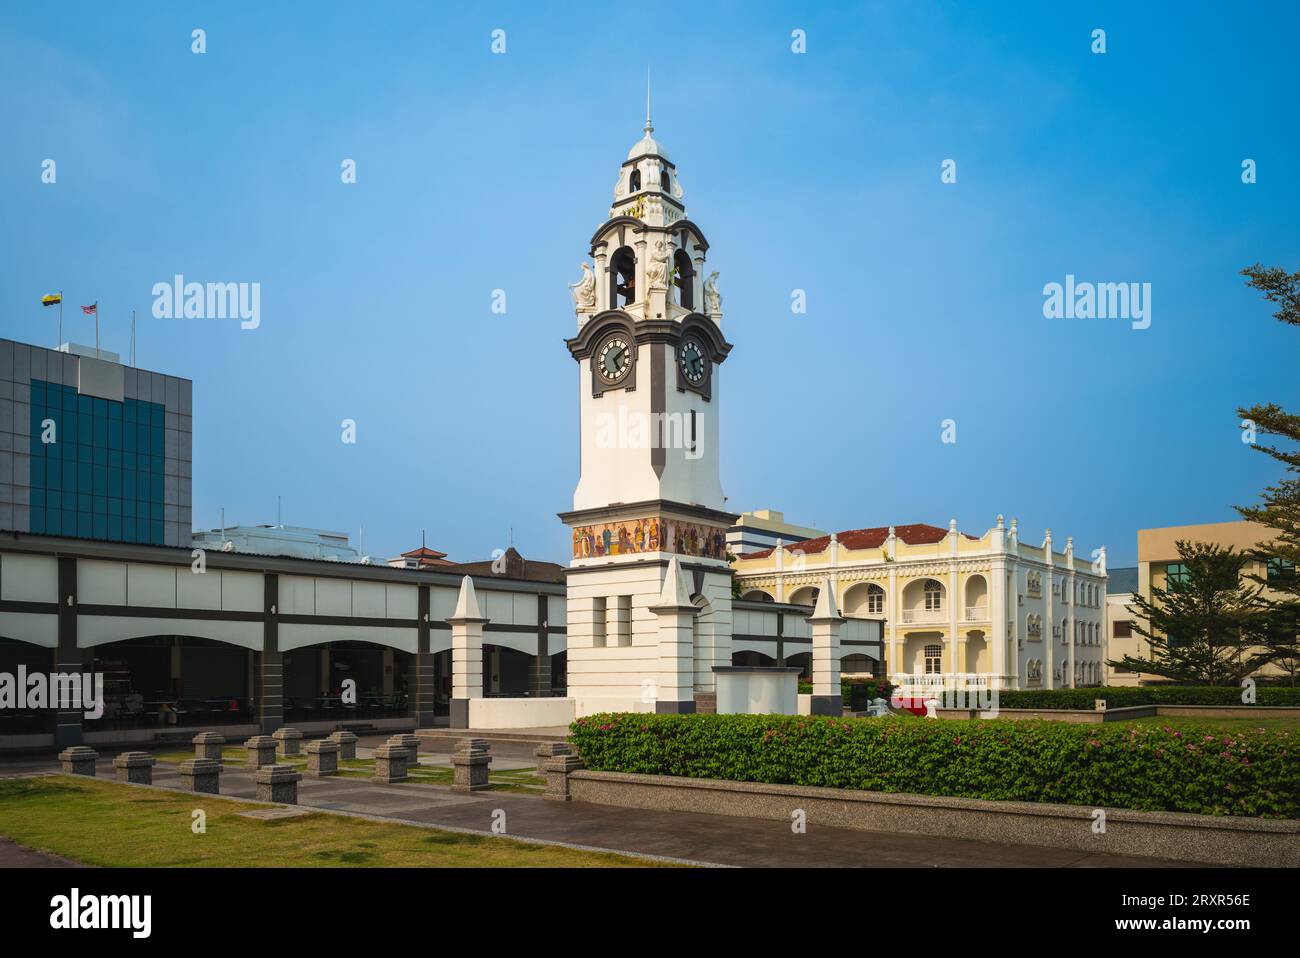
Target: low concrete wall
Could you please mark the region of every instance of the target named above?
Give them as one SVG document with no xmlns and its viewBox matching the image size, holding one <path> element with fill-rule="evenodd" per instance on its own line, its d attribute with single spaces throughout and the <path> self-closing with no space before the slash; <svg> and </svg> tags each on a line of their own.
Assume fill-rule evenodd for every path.
<svg viewBox="0 0 1300 958">
<path fill-rule="evenodd" d="M 566 726 L 575 720 L 575 701 L 569 698 L 541 697 L 525 698 L 478 698 L 469 700 L 469 729 L 515 729 Z"/>
<path fill-rule="evenodd" d="M 1000 709 L 995 713 L 973 709 L 936 709 L 937 717 L 952 719 L 995 718 L 1012 720 L 1031 719 L 1043 719 L 1078 724 L 1098 724 L 1157 716 L 1157 706 L 1146 705 L 1096 711 L 1088 710 L 1046 709 Z"/>
<path fill-rule="evenodd" d="M 829 788 L 779 785 L 579 770 L 568 774 L 568 790 L 574 800 L 608 805 L 790 821 L 794 810 L 803 809 L 810 824 L 884 832 L 899 832 L 1002 843 L 1022 844 L 1235 866 L 1300 867 L 1300 821 L 1206 816 L 1183 813 L 1105 809 L 1105 833 L 1094 833 L 1094 810 L 1088 807 L 871 792 Z"/>
<path fill-rule="evenodd" d="M 1081 724 L 1097 724 L 1160 716 L 1207 718 L 1300 718 L 1300 707 L 1266 706 L 1209 706 L 1141 705 L 1108 709 L 1104 711 L 1060 709 L 999 709 L 996 714 L 974 709 L 936 709 L 938 717 L 951 719 L 998 718 L 1014 720 L 1021 719 L 1043 719 Z"/>
<path fill-rule="evenodd" d="M 1168 716 L 1217 718 L 1287 718 L 1300 719 L 1300 706 L 1269 706 L 1251 705 L 1229 706 L 1160 705 L 1156 706 L 1158 716 Z"/>
</svg>

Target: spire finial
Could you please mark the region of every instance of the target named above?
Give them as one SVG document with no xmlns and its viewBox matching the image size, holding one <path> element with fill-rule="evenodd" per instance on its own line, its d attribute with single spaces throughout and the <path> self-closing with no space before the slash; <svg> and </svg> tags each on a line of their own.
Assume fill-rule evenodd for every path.
<svg viewBox="0 0 1300 958">
<path fill-rule="evenodd" d="M 651 121 L 651 94 L 650 69 L 647 65 L 646 100 L 647 100 L 646 113 L 646 119 L 644 131 L 647 135 L 653 132 L 653 127 Z"/>
</svg>

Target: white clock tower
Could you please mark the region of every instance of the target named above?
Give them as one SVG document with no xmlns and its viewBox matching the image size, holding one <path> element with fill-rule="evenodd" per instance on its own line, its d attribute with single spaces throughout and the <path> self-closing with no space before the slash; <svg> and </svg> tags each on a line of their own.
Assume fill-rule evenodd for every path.
<svg viewBox="0 0 1300 958">
<path fill-rule="evenodd" d="M 581 472 L 571 511 L 560 515 L 573 531 L 567 594 L 568 689 L 579 716 L 599 711 L 693 712 L 714 693 L 713 665 L 731 665 L 731 571 L 726 559 L 726 530 L 738 517 L 726 511 L 719 475 L 720 368 L 732 346 L 724 339 L 716 273 L 704 274 L 708 243 L 699 227 L 687 217 L 679 171 L 655 138 L 647 109 L 646 129 L 621 166 L 608 219 L 595 231 L 580 282 L 572 285 L 579 331 L 566 343 L 579 369 Z"/>
</svg>

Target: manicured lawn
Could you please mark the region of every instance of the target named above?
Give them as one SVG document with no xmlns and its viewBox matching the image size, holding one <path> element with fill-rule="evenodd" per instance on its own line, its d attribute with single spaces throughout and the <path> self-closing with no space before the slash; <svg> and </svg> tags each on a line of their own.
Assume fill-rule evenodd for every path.
<svg viewBox="0 0 1300 958">
<path fill-rule="evenodd" d="M 111 867 L 414 867 L 641 867 L 660 864 L 619 855 L 528 844 L 504 838 L 463 834 L 319 813 L 268 821 L 240 817 L 239 813 L 267 807 L 195 795 L 166 792 L 79 777 L 55 776 L 0 780 L 0 834 L 28 847 L 92 865 Z M 206 834 L 191 832 L 192 812 L 198 807 L 206 812 Z"/>
<path fill-rule="evenodd" d="M 544 787 L 544 780 L 535 774 L 535 767 L 504 771 L 493 771 L 488 775 L 492 790 L 538 794 Z M 421 784 L 451 785 L 453 773 L 451 767 L 408 766 L 408 781 Z M 374 774 L 374 759 L 357 759 L 339 762 L 338 778 L 371 779 Z M 222 749 L 222 760 L 225 765 L 242 766 L 248 761 L 245 748 L 228 746 Z M 161 763 L 176 764 L 195 757 L 194 750 L 186 750 L 155 753 L 154 757 Z M 300 771 L 306 768 L 306 754 L 277 758 L 277 763 L 291 765 Z"/>
</svg>

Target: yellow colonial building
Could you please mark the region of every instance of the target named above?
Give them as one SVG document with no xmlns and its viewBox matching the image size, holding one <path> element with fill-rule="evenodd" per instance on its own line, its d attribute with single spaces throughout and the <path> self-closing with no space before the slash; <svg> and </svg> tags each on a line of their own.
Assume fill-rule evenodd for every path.
<svg viewBox="0 0 1300 958">
<path fill-rule="evenodd" d="M 734 566 L 743 598 L 807 605 L 816 601 L 819 583 L 828 578 L 844 615 L 881 620 L 886 661 L 871 665 L 903 688 L 1057 688 L 1100 684 L 1104 678 L 1106 569 L 1104 547 L 1085 557 L 1077 557 L 1071 537 L 1058 552 L 1049 529 L 1040 544 L 1021 543 L 1015 518 L 1008 527 L 1000 515 L 994 527 L 977 536 L 959 531 L 955 519 L 945 528 L 920 524 L 847 530 L 738 557 Z"/>
</svg>

